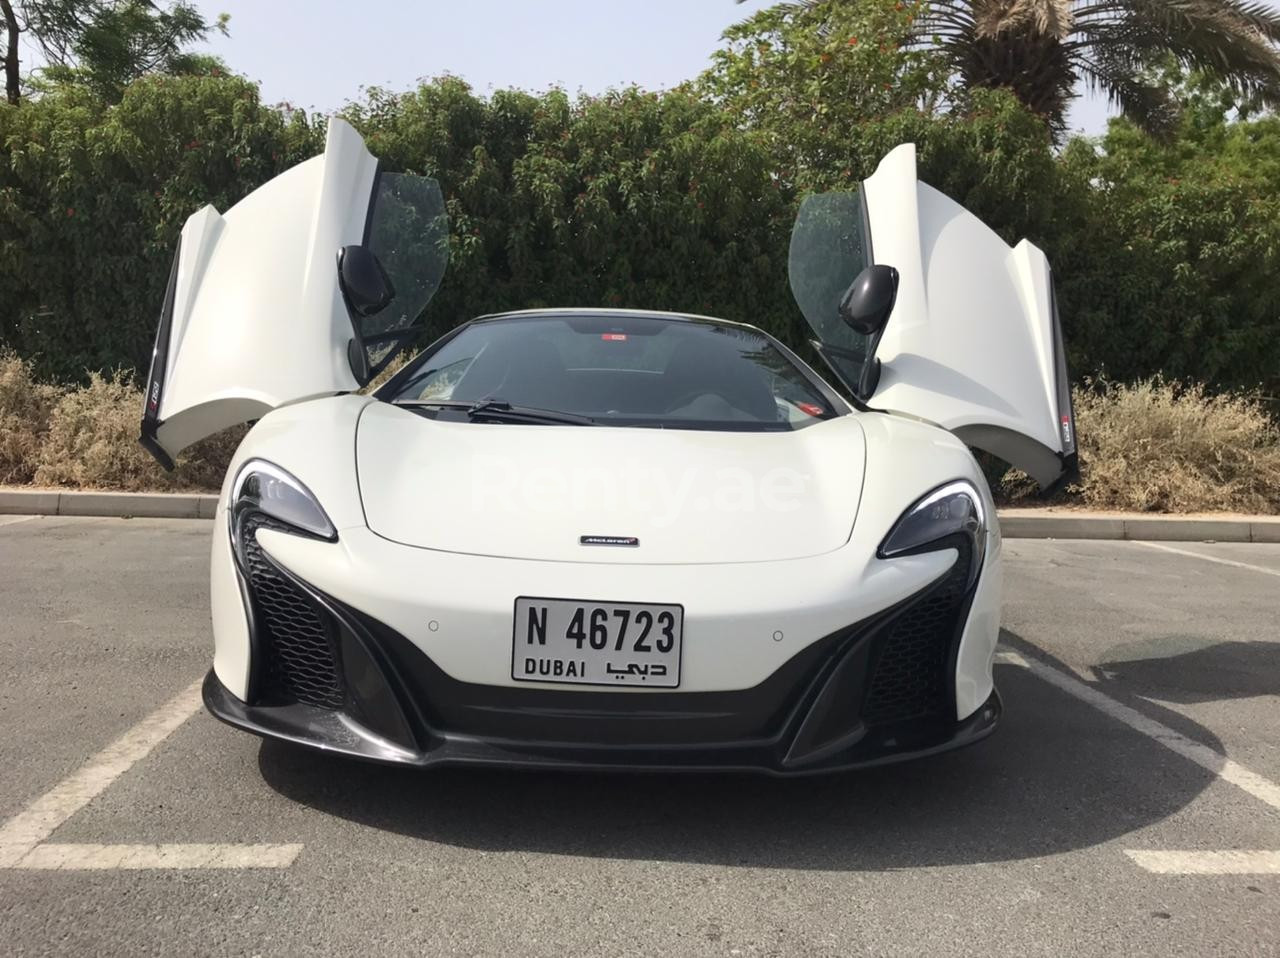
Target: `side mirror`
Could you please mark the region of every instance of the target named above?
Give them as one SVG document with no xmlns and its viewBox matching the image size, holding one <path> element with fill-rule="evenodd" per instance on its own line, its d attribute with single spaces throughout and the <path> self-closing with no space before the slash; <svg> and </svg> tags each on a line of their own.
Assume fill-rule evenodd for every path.
<svg viewBox="0 0 1280 958">
<path fill-rule="evenodd" d="M 857 277 L 845 293 L 839 305 L 840 316 L 854 331 L 866 336 L 876 336 L 884 329 L 893 308 L 899 283 L 899 274 L 895 267 L 885 265 L 872 265 L 865 268 Z"/>
<path fill-rule="evenodd" d="M 879 383 L 881 364 L 875 353 L 896 300 L 899 278 L 898 270 L 891 266 L 879 264 L 866 267 L 857 277 L 845 293 L 839 305 L 839 313 L 844 322 L 856 332 L 869 337 L 856 391 L 858 399 L 869 400 Z"/>
<path fill-rule="evenodd" d="M 375 315 L 388 306 L 395 295 L 393 285 L 374 253 L 366 247 L 359 245 L 349 245 L 339 250 L 337 263 L 339 286 L 352 326 L 353 336 L 348 345 L 348 360 L 356 380 L 363 386 L 369 381 L 371 372 L 359 320 Z"/>
<path fill-rule="evenodd" d="M 375 315 L 386 307 L 394 297 L 395 292 L 390 280 L 374 253 L 364 246 L 350 245 L 343 248 L 338 255 L 339 285 L 346 305 L 354 323 L 356 319 Z"/>
</svg>

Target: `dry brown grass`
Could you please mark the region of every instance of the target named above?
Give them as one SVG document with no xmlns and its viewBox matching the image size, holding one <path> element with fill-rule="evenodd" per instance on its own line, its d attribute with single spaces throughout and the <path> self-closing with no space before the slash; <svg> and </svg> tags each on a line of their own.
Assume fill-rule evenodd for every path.
<svg viewBox="0 0 1280 958">
<path fill-rule="evenodd" d="M 1076 429 L 1080 444 L 1081 482 L 1067 491 L 1066 498 L 1091 508 L 1126 511 L 1280 513 L 1280 426 L 1257 397 L 1246 394 L 1210 395 L 1202 385 L 1181 385 L 1156 378 L 1134 384 L 1090 383 L 1075 392 Z M 1001 484 L 1001 491 L 1011 499 L 1023 498 L 1028 490 L 1025 476 L 1011 472 Z"/>
<path fill-rule="evenodd" d="M 48 428 L 49 416 L 59 396 L 56 387 L 38 383 L 33 379 L 31 366 L 7 350 L 0 350 L 0 484 L 29 482 L 33 479 L 39 452 Z"/>
<path fill-rule="evenodd" d="M 143 394 L 131 375 L 121 372 L 108 377 L 93 373 L 87 386 L 60 387 L 39 383 L 32 378 L 30 366 L 9 352 L 0 353 L 0 483 L 130 490 L 218 490 L 225 468 L 244 433 L 244 428 L 228 430 L 193 446 L 180 458 L 175 472 L 166 473 L 137 442 Z"/>
<path fill-rule="evenodd" d="M 108 378 L 93 372 L 87 385 L 63 391 L 49 417 L 47 432 L 38 454 L 34 482 L 41 485 L 140 490 L 219 489 L 224 471 L 244 430 L 230 431 L 213 437 L 190 448 L 179 461 L 174 472 L 167 474 L 137 442 L 142 405 L 142 392 L 130 375 L 118 372 Z"/>
</svg>

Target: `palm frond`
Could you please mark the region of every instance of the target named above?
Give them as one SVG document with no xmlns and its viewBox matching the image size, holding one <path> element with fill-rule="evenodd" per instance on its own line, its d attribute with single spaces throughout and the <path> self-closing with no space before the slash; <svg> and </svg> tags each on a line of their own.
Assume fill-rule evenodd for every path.
<svg viewBox="0 0 1280 958">
<path fill-rule="evenodd" d="M 1147 65 L 1161 55 L 1170 54 L 1184 67 L 1202 70 L 1218 77 L 1242 94 L 1257 97 L 1269 105 L 1280 105 L 1280 60 L 1274 39 L 1280 36 L 1280 14 L 1252 3 L 1227 0 L 1098 0 L 1079 10 L 1076 32 L 1069 44 L 1076 61 L 1100 63 L 1127 50 L 1129 60 Z"/>
<path fill-rule="evenodd" d="M 1167 88 L 1146 82 L 1147 68 L 1119 51 L 1099 57 L 1078 62 L 1077 66 L 1086 87 L 1092 92 L 1100 92 L 1129 119 L 1153 136 L 1164 138 L 1172 133 L 1180 117 L 1180 108 Z"/>
<path fill-rule="evenodd" d="M 1169 36 L 1180 36 L 1199 31 L 1245 35 L 1251 32 L 1273 42 L 1280 41 L 1280 11 L 1268 3 L 1249 0 L 1091 0 L 1076 5 L 1075 18 L 1083 26 L 1092 21 L 1127 20 L 1147 25 Z"/>
<path fill-rule="evenodd" d="M 975 29 L 982 35 L 990 37 L 1027 30 L 1061 39 L 1069 34 L 1074 19 L 1072 0 L 978 0 L 972 4 Z"/>
<path fill-rule="evenodd" d="M 917 18 L 914 31 L 917 42 L 922 44 L 937 41 L 957 40 L 976 34 L 977 30 L 972 5 L 964 0 L 939 0 L 923 8 Z"/>
<path fill-rule="evenodd" d="M 1203 71 L 1227 83 L 1237 93 L 1263 105 L 1280 107 L 1280 9 L 1265 0 L 925 0 L 912 27 L 911 45 L 937 49 L 961 86 L 1007 88 L 1059 133 L 1065 129 L 1065 114 L 1080 82 L 1103 93 L 1127 115 L 1152 132 L 1167 130 L 1176 119 L 1176 103 L 1151 80 L 1153 66 L 1171 57 L 1184 68 Z M 798 12 L 811 11 L 824 4 L 857 3 L 861 0 L 794 0 L 784 5 Z"/>
</svg>

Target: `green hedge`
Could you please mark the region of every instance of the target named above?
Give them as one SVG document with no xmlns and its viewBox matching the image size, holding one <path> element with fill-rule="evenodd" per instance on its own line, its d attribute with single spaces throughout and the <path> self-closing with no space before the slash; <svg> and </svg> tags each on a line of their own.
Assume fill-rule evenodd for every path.
<svg viewBox="0 0 1280 958">
<path fill-rule="evenodd" d="M 632 89 L 575 102 L 558 90 L 540 97 L 506 91 L 482 101 L 457 79 L 445 79 L 400 97 L 374 92 L 366 103 L 349 108 L 346 116 L 364 133 L 371 150 L 390 166 L 437 177 L 446 191 L 453 235 L 449 274 L 429 313 L 434 332 L 485 312 L 540 306 L 624 306 L 703 312 L 766 324 L 797 341 L 801 321 L 786 288 L 787 247 L 793 199 L 773 186 L 770 158 L 755 139 L 735 129 L 721 112 L 686 90 L 657 95 Z"/>
<path fill-rule="evenodd" d="M 1189 109 L 1179 135 L 1171 143 L 1156 143 L 1126 123 L 1115 122 L 1099 145 L 1080 140 L 1070 144 L 1059 163 L 1060 214 L 1047 245 L 1055 270 L 1076 372 L 1131 382 L 1157 374 L 1224 387 L 1280 389 L 1280 173 L 1280 121 L 1273 117 L 1226 123 L 1216 105 Z"/>
<path fill-rule="evenodd" d="M 432 334 L 486 311 L 544 305 L 619 305 L 705 312 L 757 323 L 798 345 L 805 331 L 785 284 L 790 223 L 802 190 L 854 186 L 894 144 L 911 139 L 920 145 L 923 177 L 973 209 L 1010 241 L 1025 234 L 1045 248 L 1055 265 L 1069 350 L 1076 374 L 1191 376 L 1219 386 L 1277 385 L 1280 355 L 1274 274 L 1280 217 L 1274 186 L 1280 140 L 1275 119 L 1227 122 L 1207 111 L 1190 117 L 1176 142 L 1157 145 L 1119 123 L 1100 145 L 1078 141 L 1056 156 L 1040 123 L 1000 93 L 977 97 L 965 110 L 932 116 L 906 105 L 829 132 L 821 160 L 795 176 L 776 130 L 757 128 L 713 96 L 693 86 L 657 95 L 630 89 L 595 98 L 504 91 L 478 98 L 460 80 L 443 78 L 402 96 L 375 91 L 345 111 L 388 167 L 435 175 L 445 190 L 453 223 L 451 271 L 429 314 Z M 150 77 L 132 84 L 115 107 L 75 89 L 52 92 L 19 107 L 0 106 L 0 342 L 35 362 L 41 377 L 82 381 L 88 371 L 145 367 L 173 244 L 184 219 L 207 201 L 223 210 L 266 179 L 322 148 L 321 121 L 260 102 L 256 85 L 234 76 Z"/>
<path fill-rule="evenodd" d="M 74 86 L 20 106 L 0 108 L 0 342 L 35 360 L 40 374 L 78 380 L 89 370 L 145 366 L 174 245 L 184 219 L 206 202 L 225 208 L 265 180 L 317 151 L 320 140 L 305 119 L 262 106 L 253 83 L 226 77 L 147 78 L 134 83 L 118 105 L 110 106 Z"/>
</svg>

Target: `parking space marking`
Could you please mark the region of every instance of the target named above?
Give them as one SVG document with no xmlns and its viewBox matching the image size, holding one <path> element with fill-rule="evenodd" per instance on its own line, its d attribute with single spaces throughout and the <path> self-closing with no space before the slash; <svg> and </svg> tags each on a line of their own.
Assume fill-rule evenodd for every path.
<svg viewBox="0 0 1280 958">
<path fill-rule="evenodd" d="M 1126 850 L 1125 854 L 1146 871 L 1157 874 L 1174 875 L 1280 875 L 1280 851 L 1172 851 Z"/>
<path fill-rule="evenodd" d="M 21 523 L 35 519 L 38 516 L 30 515 L 2 515 L 0 518 L 0 526 Z"/>
<path fill-rule="evenodd" d="M 134 844 L 73 844 L 47 843 L 36 846 L 14 866 L 23 869 L 64 870 L 216 869 L 287 868 L 293 863 L 303 848 L 301 844 L 165 844 L 156 845 Z"/>
<path fill-rule="evenodd" d="M 1099 691 L 1088 683 L 1036 659 L 1026 659 L 1027 666 L 1036 676 L 1211 772 L 1219 778 L 1234 785 L 1280 812 L 1280 786 L 1206 746 L 1187 737 Z"/>
<path fill-rule="evenodd" d="M 199 679 L 91 758 L 73 774 L 36 799 L 15 816 L 0 826 L 0 867 L 12 867 L 18 864 L 63 823 L 108 787 L 201 708 L 201 680 Z"/>
<path fill-rule="evenodd" d="M 1189 550 L 1178 548 L 1155 542 L 1134 540 L 1136 544 L 1158 550 L 1234 567 L 1241 568 L 1273 576 L 1280 576 L 1280 570 L 1273 569 L 1219 557 L 1206 555 Z"/>
</svg>

